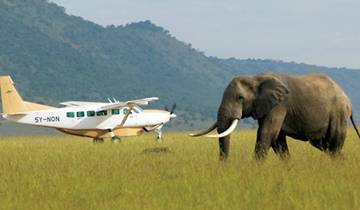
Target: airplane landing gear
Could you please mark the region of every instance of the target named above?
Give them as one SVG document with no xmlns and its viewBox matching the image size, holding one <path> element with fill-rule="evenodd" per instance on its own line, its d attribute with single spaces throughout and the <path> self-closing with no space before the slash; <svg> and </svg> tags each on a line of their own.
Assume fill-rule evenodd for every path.
<svg viewBox="0 0 360 210">
<path fill-rule="evenodd" d="M 120 143 L 121 141 L 120 137 L 114 134 L 112 130 L 113 129 L 108 129 L 109 134 L 110 132 L 111 138 L 111 142 L 114 143 Z"/>
<path fill-rule="evenodd" d="M 115 135 L 116 136 L 111 137 L 111 142 L 114 143 L 120 143 L 121 142 L 121 138 L 120 137 Z"/>
<path fill-rule="evenodd" d="M 153 127 L 145 127 L 142 129 L 146 132 L 149 132 L 154 131 L 158 134 L 157 135 L 156 139 L 158 143 L 161 143 L 163 140 L 162 134 L 162 130 L 161 130 L 163 126 L 163 124 L 159 124 L 161 125 L 157 125 Z"/>
<path fill-rule="evenodd" d="M 155 129 L 156 134 L 157 132 L 157 139 L 156 137 L 157 142 L 161 143 L 163 139 L 162 137 L 162 133 L 161 128 L 156 128 L 158 129 Z"/>
<path fill-rule="evenodd" d="M 93 143 L 96 144 L 100 144 L 104 143 L 104 139 L 102 138 L 96 137 L 93 139 Z"/>
</svg>

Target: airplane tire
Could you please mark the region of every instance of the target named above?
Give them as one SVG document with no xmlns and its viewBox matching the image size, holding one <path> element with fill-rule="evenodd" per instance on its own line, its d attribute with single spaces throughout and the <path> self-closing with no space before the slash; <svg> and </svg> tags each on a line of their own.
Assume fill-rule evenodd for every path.
<svg viewBox="0 0 360 210">
<path fill-rule="evenodd" d="M 158 137 L 157 136 L 156 140 L 158 143 L 162 143 L 163 139 L 164 138 Z"/>
<path fill-rule="evenodd" d="M 94 138 L 93 141 L 94 144 L 100 144 L 104 143 L 104 139 L 102 138 Z"/>
<path fill-rule="evenodd" d="M 111 138 L 111 142 L 114 143 L 120 143 L 121 141 L 120 137 L 119 136 L 115 136 Z"/>
</svg>

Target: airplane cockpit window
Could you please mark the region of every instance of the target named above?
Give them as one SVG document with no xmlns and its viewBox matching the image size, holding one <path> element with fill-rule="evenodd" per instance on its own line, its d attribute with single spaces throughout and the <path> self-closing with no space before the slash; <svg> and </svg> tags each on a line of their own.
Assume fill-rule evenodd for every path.
<svg viewBox="0 0 360 210">
<path fill-rule="evenodd" d="M 133 110 L 135 113 L 139 113 L 139 110 L 135 107 L 134 106 Z"/>
<path fill-rule="evenodd" d="M 107 110 L 102 110 L 104 111 L 100 111 L 96 112 L 96 115 L 99 116 L 106 116 L 107 114 Z"/>
<path fill-rule="evenodd" d="M 68 118 L 74 118 L 75 116 L 74 112 L 67 112 L 66 115 Z"/>
<path fill-rule="evenodd" d="M 143 109 L 139 106 L 136 105 L 134 108 L 136 108 L 136 109 L 138 112 L 139 113 L 143 111 Z"/>
<path fill-rule="evenodd" d="M 128 114 L 129 110 L 128 108 L 124 108 L 123 111 L 124 116 L 125 115 Z M 133 112 L 129 113 L 132 114 L 132 113 Z"/>
<path fill-rule="evenodd" d="M 129 114 L 139 113 L 143 111 L 143 109 L 138 106 L 134 106 L 132 109 L 131 113 Z M 129 111 L 129 108 L 123 108 L 122 111 L 125 116 Z"/>
<path fill-rule="evenodd" d="M 95 115 L 95 111 L 87 111 L 87 116 L 90 117 L 94 117 Z"/>
<path fill-rule="evenodd" d="M 86 114 L 82 111 L 80 111 L 76 113 L 76 115 L 78 118 L 86 116 L 84 115 Z"/>
<path fill-rule="evenodd" d="M 118 109 L 112 109 L 112 115 L 119 115 L 120 114 L 120 110 Z"/>
</svg>

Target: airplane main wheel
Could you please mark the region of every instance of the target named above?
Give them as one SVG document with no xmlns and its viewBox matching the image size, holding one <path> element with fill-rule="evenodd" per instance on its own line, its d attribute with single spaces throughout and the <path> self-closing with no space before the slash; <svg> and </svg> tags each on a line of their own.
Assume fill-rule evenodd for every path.
<svg viewBox="0 0 360 210">
<path fill-rule="evenodd" d="M 118 136 L 114 136 L 111 138 L 111 142 L 114 143 L 120 143 L 121 141 L 120 137 Z"/>
<path fill-rule="evenodd" d="M 103 138 L 99 138 L 97 137 L 93 139 L 93 143 L 96 144 L 100 144 L 104 143 L 104 139 Z"/>
</svg>

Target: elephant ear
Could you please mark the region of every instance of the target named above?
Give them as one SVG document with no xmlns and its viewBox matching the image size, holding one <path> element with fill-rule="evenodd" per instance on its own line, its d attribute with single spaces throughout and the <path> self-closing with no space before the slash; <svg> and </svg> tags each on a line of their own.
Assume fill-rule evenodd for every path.
<svg viewBox="0 0 360 210">
<path fill-rule="evenodd" d="M 255 115 L 256 119 L 262 118 L 263 117 L 272 110 L 272 109 L 283 101 L 284 101 L 286 97 L 289 92 L 289 90 L 284 83 L 274 76 L 266 76 L 260 78 L 256 96 L 255 101 Z"/>
</svg>

